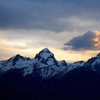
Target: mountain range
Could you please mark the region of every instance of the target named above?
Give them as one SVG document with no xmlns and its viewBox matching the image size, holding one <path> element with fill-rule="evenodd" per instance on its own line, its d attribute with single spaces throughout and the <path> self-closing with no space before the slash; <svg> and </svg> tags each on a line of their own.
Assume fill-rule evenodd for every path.
<svg viewBox="0 0 100 100">
<path fill-rule="evenodd" d="M 99 98 L 100 94 L 100 53 L 96 56 L 91 58 L 87 61 L 80 61 L 72 63 L 68 63 L 65 61 L 57 61 L 55 58 L 53 53 L 47 48 L 46 48 L 42 50 L 37 54 L 36 54 L 35 58 L 32 59 L 27 57 L 24 57 L 18 54 L 15 56 L 11 57 L 11 58 L 6 60 L 0 61 L 0 100 L 3 98 L 3 100 L 20 100 L 18 99 L 25 100 L 38 100 L 42 99 L 49 100 L 67 100 L 68 98 L 73 99 L 71 98 L 80 99 L 86 99 L 95 98 L 97 100 L 96 98 L 98 98 Z"/>
</svg>

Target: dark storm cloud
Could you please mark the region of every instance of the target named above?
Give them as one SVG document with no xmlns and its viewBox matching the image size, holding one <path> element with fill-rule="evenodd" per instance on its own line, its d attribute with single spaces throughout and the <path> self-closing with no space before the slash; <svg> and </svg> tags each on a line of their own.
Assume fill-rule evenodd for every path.
<svg viewBox="0 0 100 100">
<path fill-rule="evenodd" d="M 65 43 L 65 46 L 68 46 L 63 49 L 67 50 L 69 49 L 72 50 L 76 51 L 87 50 L 98 50 L 98 47 L 96 47 L 93 45 L 97 43 L 94 41 L 93 40 L 96 36 L 92 31 L 90 32 L 88 32 L 81 36 L 76 37 L 72 38 L 69 42 Z M 100 49 L 100 48 L 99 47 L 99 49 Z"/>
<path fill-rule="evenodd" d="M 80 16 L 88 18 L 92 18 L 100 20 L 99 14 L 100 4 L 100 0 L 83 0 L 85 1 L 79 0 L 1 0 L 0 3 L 0 28 L 3 29 L 39 29 L 55 31 L 60 31 L 68 29 L 72 28 L 71 27 L 71 23 L 68 22 L 64 23 L 58 20 L 60 19 L 67 18 L 73 16 Z M 68 26 L 66 27 L 65 28 L 65 23 Z"/>
</svg>

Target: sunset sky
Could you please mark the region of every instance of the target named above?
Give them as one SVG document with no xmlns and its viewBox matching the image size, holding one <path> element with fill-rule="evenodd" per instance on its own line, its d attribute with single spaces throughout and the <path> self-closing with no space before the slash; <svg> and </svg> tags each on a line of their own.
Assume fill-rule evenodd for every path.
<svg viewBox="0 0 100 100">
<path fill-rule="evenodd" d="M 23 56 L 27 56 L 33 58 L 35 55 L 37 53 L 44 48 L 48 48 L 54 53 L 57 60 L 61 60 L 65 59 L 66 61 L 71 62 L 81 60 L 86 60 L 90 58 L 100 52 L 100 0 L 0 0 L 0 60 L 8 59 L 8 58 L 17 54 L 21 54 Z"/>
</svg>

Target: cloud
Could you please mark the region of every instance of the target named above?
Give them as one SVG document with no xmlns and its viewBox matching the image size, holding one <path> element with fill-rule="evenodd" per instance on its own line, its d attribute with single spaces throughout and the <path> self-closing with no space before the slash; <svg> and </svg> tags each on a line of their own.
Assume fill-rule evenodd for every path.
<svg viewBox="0 0 100 100">
<path fill-rule="evenodd" d="M 77 51 L 84 51 L 95 50 L 99 50 L 100 52 L 100 31 L 90 31 L 88 32 L 83 35 L 72 38 L 71 40 L 66 43 L 65 44 L 65 48 L 63 49 L 67 50 L 70 49 L 68 50 Z"/>
<path fill-rule="evenodd" d="M 3 29 L 40 29 L 54 31 L 58 32 L 59 31 L 66 30 L 70 29 L 69 24 L 69 22 L 64 23 L 59 21 L 61 19 L 68 18 L 69 20 L 69 17 L 74 16 L 78 17 L 79 16 L 84 17 L 89 19 L 90 18 L 95 18 L 99 20 L 100 20 L 100 15 L 99 11 L 100 7 L 100 1 L 98 0 L 93 0 L 89 1 L 85 0 L 84 1 L 76 0 L 49 0 L 51 1 L 45 0 L 10 0 L 1 0 L 0 3 L 0 28 Z M 66 23 L 66 27 L 65 25 Z"/>
</svg>

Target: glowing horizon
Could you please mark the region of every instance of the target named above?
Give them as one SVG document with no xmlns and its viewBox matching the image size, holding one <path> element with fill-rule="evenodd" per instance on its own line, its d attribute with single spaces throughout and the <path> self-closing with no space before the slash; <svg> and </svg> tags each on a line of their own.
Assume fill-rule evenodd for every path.
<svg viewBox="0 0 100 100">
<path fill-rule="evenodd" d="M 17 54 L 21 54 L 21 55 L 30 57 L 34 58 L 35 54 L 42 50 L 44 48 L 48 48 L 54 53 L 57 60 L 65 60 L 71 62 L 82 60 L 86 60 L 85 61 L 100 52 L 100 22 L 99 24 L 100 16 L 99 11 L 100 7 L 100 3 L 98 0 L 92 1 L 81 1 L 61 0 L 55 1 L 57 0 L 49 0 L 51 1 L 43 0 L 46 2 L 44 2 L 40 0 L 13 0 L 15 1 L 9 0 L 1 0 L 0 3 L 1 6 L 0 11 L 0 60 L 2 60 L 13 56 Z M 88 32 L 90 31 L 89 30 L 95 30 L 93 31 Z"/>
</svg>

